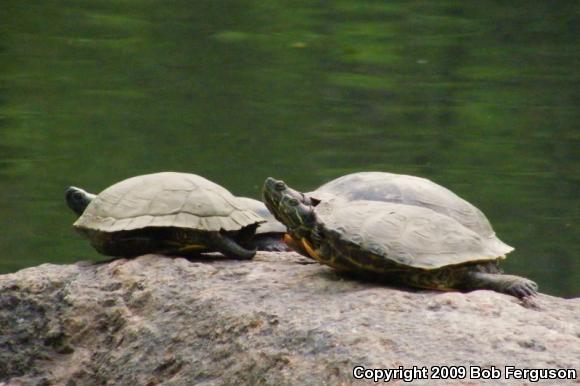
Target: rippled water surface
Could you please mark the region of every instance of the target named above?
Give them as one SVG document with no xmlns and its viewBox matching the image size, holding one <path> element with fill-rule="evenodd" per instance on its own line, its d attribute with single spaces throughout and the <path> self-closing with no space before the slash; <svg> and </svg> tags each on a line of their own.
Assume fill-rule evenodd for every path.
<svg viewBox="0 0 580 386">
<path fill-rule="evenodd" d="M 122 178 L 155 171 L 172 170 L 198 173 L 223 185 L 236 194 L 258 197 L 260 185 L 267 176 L 282 178 L 299 189 L 309 190 L 328 180 L 353 171 L 374 170 L 419 175 L 445 185 L 486 212 L 501 239 L 516 247 L 504 266 L 507 272 L 525 275 L 537 281 L 544 292 L 564 296 L 580 296 L 579 231 L 580 205 L 580 94 L 579 2 L 532 1 L 507 6 L 495 1 L 464 2 L 338 1 L 122 1 L 60 2 L 3 0 L 0 24 L 0 273 L 46 262 L 61 263 L 100 258 L 70 227 L 75 217 L 63 203 L 63 189 L 72 184 L 97 192 Z"/>
</svg>

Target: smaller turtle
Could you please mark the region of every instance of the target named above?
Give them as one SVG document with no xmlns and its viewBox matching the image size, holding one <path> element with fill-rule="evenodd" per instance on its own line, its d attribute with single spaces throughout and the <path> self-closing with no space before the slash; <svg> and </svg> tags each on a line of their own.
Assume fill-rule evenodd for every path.
<svg viewBox="0 0 580 386">
<path fill-rule="evenodd" d="M 73 225 L 75 229 L 88 238 L 92 246 L 100 253 L 111 256 L 131 257 L 149 253 L 155 253 L 173 255 L 187 255 L 205 252 L 220 252 L 228 257 L 240 259 L 251 259 L 257 251 L 251 247 L 251 240 L 257 228 L 264 220 L 248 208 L 228 191 L 224 188 L 200 176 L 186 173 L 165 172 L 138 176 L 126 179 L 111 186 L 95 196 L 79 188 L 71 187 L 66 191 L 66 200 L 70 208 L 81 215 Z"/>
<path fill-rule="evenodd" d="M 321 263 L 342 271 L 347 271 L 381 278 L 390 282 L 415 287 L 442 290 L 467 290 L 488 289 L 522 298 L 536 294 L 537 284 L 523 277 L 502 274 L 498 266 L 499 260 L 504 259 L 503 249 L 497 244 L 469 229 L 454 219 L 423 207 L 403 204 L 361 200 L 349 202 L 339 198 L 331 199 L 314 206 L 299 198 L 299 192 L 289 189 L 283 181 L 267 178 L 263 188 L 264 203 L 277 219 L 283 223 L 294 240 L 299 240 L 307 255 Z"/>
<path fill-rule="evenodd" d="M 250 243 L 254 249 L 265 251 L 271 251 L 275 252 L 290 251 L 291 249 L 284 240 L 286 231 L 286 227 L 278 221 L 273 216 L 262 202 L 251 198 L 243 197 L 237 197 L 237 200 L 266 221 L 259 225 Z M 83 189 L 71 185 L 65 192 L 65 200 L 70 209 L 80 216 L 91 202 L 97 195 L 90 193 Z"/>
</svg>

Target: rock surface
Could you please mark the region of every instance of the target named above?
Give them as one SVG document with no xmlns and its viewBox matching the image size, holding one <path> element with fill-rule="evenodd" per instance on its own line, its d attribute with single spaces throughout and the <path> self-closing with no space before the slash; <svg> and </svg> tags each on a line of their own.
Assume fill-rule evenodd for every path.
<svg viewBox="0 0 580 386">
<path fill-rule="evenodd" d="M 373 382 L 353 379 L 354 366 L 379 369 L 419 366 L 467 366 L 495 367 L 503 371 L 506 364 L 522 368 L 565 368 L 578 370 L 580 363 L 580 299 L 568 300 L 542 295 L 529 302 L 489 291 L 478 291 L 467 294 L 398 289 L 339 276 L 333 271 L 293 253 L 259 253 L 253 261 L 235 261 L 218 258 L 194 261 L 150 255 L 131 260 L 119 260 L 102 264 L 81 263 L 61 266 L 46 264 L 0 277 L 0 385 L 38 384 L 101 385 L 332 385 L 369 384 Z M 529 380 L 499 379 L 486 384 L 532 384 Z M 450 380 L 416 380 L 414 384 L 449 384 Z M 469 373 L 459 384 L 481 384 L 485 381 L 469 379 Z M 579 382 L 560 380 L 556 384 Z"/>
</svg>

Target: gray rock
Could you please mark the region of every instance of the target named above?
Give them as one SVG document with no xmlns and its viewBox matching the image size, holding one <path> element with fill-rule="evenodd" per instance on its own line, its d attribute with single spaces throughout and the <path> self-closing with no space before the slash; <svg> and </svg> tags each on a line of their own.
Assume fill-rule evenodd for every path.
<svg viewBox="0 0 580 386">
<path fill-rule="evenodd" d="M 0 385 L 36 384 L 97 385 L 320 385 L 371 384 L 353 378 L 352 369 L 356 366 L 381 369 L 418 366 L 494 366 L 502 371 L 507 364 L 521 368 L 566 368 L 578 370 L 580 362 L 580 299 L 569 300 L 543 295 L 527 302 L 489 291 L 478 291 L 467 294 L 396 289 L 375 283 L 366 283 L 345 277 L 294 253 L 264 253 L 257 254 L 255 261 L 235 261 L 218 258 L 193 261 L 149 255 L 131 260 L 118 260 L 107 264 L 43 265 L 0 277 Z M 529 380 L 499 379 L 487 384 L 530 384 Z M 447 380 L 416 380 L 415 384 L 450 384 Z M 482 384 L 467 375 L 459 384 Z"/>
</svg>

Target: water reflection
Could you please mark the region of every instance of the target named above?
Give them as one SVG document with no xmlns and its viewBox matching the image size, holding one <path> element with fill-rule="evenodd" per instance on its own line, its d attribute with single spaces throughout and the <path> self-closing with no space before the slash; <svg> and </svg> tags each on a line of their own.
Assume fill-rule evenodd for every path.
<svg viewBox="0 0 580 386">
<path fill-rule="evenodd" d="M 63 203 L 63 189 L 72 183 L 96 192 L 127 176 L 162 170 L 190 171 L 206 176 L 238 194 L 257 197 L 263 178 L 275 175 L 306 191 L 338 175 L 361 170 L 378 170 L 426 176 L 448 187 L 484 210 L 502 239 L 516 247 L 505 268 L 536 280 L 547 293 L 572 296 L 580 294 L 580 269 L 577 255 L 580 135 L 578 129 L 578 5 L 532 1 L 525 8 L 493 2 L 458 4 L 451 2 L 410 3 L 373 1 L 295 2 L 292 6 L 262 1 L 209 1 L 164 3 L 95 1 L 90 4 L 5 1 L 0 16 L 0 228 L 0 271 L 7 272 L 44 262 L 63 262 L 100 258 L 69 229 L 74 217 Z"/>
</svg>

